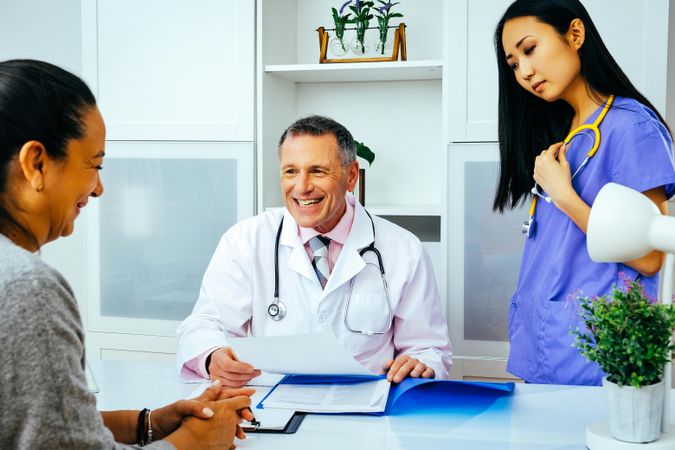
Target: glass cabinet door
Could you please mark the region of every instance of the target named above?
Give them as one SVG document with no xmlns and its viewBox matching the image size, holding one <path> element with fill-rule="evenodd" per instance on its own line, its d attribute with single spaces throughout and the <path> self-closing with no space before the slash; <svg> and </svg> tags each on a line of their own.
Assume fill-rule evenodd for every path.
<svg viewBox="0 0 675 450">
<path fill-rule="evenodd" d="M 107 155 L 102 174 L 105 192 L 89 216 L 88 231 L 89 281 L 89 331 L 138 332 L 172 336 L 178 323 L 190 313 L 198 295 L 202 277 L 221 236 L 232 225 L 253 213 L 252 143 L 126 142 L 108 142 L 106 151 Z"/>
<path fill-rule="evenodd" d="M 524 244 L 521 225 L 526 218 L 529 204 L 501 214 L 491 211 L 498 177 L 498 151 L 496 143 L 483 144 L 455 144 L 449 146 L 449 208 L 448 213 L 449 259 L 448 263 L 449 325 L 453 343 L 457 354 L 477 356 L 504 357 L 508 355 L 507 317 L 510 298 L 515 290 Z"/>
</svg>

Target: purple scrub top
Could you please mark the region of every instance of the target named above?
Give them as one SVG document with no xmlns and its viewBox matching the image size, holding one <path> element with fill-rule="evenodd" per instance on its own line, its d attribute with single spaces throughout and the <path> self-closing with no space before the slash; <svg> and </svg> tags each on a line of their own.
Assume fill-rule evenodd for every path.
<svg viewBox="0 0 675 450">
<path fill-rule="evenodd" d="M 575 298 L 580 295 L 592 297 L 609 294 L 613 285 L 621 286 L 625 278 L 634 280 L 640 278 L 648 295 L 656 298 L 658 289 L 658 276 L 645 277 L 626 265 L 614 263 L 596 263 L 591 260 L 586 245 L 586 235 L 561 211 L 552 203 L 547 203 L 539 199 L 536 210 L 534 236 L 526 241 L 517 288 L 511 300 L 509 315 L 510 354 L 507 370 L 529 382 L 583 385 L 599 385 L 604 374 L 595 363 L 587 362 L 573 345 L 574 336 L 570 335 L 570 329 L 583 326 L 579 317 L 579 308 Z M 642 192 L 664 185 L 667 199 L 675 195 L 675 170 L 672 141 L 666 129 L 651 110 L 633 99 L 617 97 L 600 125 L 601 143 L 596 154 L 572 181 L 574 189 L 587 204 L 592 205 L 600 189 L 609 182 L 614 182 Z M 579 137 L 573 140 L 567 153 L 572 173 L 578 168 L 592 145 L 590 139 Z M 602 110 L 600 106 L 585 123 L 593 123 Z"/>
</svg>

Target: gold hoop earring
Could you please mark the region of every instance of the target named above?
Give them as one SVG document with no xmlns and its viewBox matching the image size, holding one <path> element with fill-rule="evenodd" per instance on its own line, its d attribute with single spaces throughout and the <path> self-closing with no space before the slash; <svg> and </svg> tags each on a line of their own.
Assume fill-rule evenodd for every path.
<svg viewBox="0 0 675 450">
<path fill-rule="evenodd" d="M 41 185 L 35 190 L 39 193 L 43 191 L 44 189 L 44 185 Z"/>
</svg>

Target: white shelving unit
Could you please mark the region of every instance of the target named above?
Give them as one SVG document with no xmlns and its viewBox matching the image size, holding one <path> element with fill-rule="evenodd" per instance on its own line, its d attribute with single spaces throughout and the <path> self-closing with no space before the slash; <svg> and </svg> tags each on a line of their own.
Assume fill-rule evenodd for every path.
<svg viewBox="0 0 675 450">
<path fill-rule="evenodd" d="M 442 30 L 445 22 L 441 13 L 447 5 L 444 0 L 405 1 L 395 8 L 404 14 L 408 41 L 408 61 L 318 64 L 319 52 L 316 30 L 318 26 L 332 27 L 331 7 L 336 6 L 334 0 L 257 0 L 257 130 L 258 210 L 283 204 L 279 194 L 277 144 L 282 131 L 299 117 L 316 114 L 332 117 L 347 127 L 358 141 L 362 141 L 376 153 L 375 161 L 366 174 L 366 206 L 371 213 L 384 217 L 415 233 L 424 243 L 432 257 L 435 269 L 444 293 L 445 245 L 441 238 L 443 217 L 443 180 L 445 161 L 443 76 L 444 68 Z M 438 13 L 428 14 L 430 8 Z M 398 25 L 398 19 L 390 24 Z"/>
<path fill-rule="evenodd" d="M 423 217 L 428 216 L 432 217 L 441 215 L 441 208 L 437 205 L 426 205 L 422 204 L 411 206 L 406 206 L 404 207 L 396 205 L 372 204 L 368 204 L 367 207 L 369 212 L 376 215 L 383 216 L 419 216 Z"/>
<path fill-rule="evenodd" d="M 429 60 L 427 61 L 399 61 L 366 63 L 310 64 L 273 65 L 265 66 L 265 72 L 295 82 L 309 83 L 324 82 L 357 82 L 435 80 L 441 80 L 443 61 L 439 60 Z"/>
</svg>

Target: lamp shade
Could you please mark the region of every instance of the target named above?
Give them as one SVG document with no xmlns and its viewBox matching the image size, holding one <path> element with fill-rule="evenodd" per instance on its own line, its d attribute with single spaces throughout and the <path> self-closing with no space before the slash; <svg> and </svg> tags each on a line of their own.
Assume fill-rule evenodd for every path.
<svg viewBox="0 0 675 450">
<path fill-rule="evenodd" d="M 608 183 L 599 192 L 592 206 L 587 231 L 587 246 L 591 259 L 597 262 L 623 262 L 638 258 L 656 249 L 668 252 L 675 252 L 675 218 L 662 215 L 659 209 L 649 198 L 634 190 L 615 183 Z"/>
</svg>

